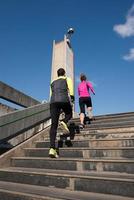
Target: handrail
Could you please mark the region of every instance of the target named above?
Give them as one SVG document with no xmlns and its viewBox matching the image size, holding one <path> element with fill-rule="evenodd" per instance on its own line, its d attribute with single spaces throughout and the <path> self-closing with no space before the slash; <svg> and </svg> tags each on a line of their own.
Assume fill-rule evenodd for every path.
<svg viewBox="0 0 134 200">
<path fill-rule="evenodd" d="M 50 119 L 50 107 L 49 103 L 45 103 L 43 104 L 39 104 L 22 110 L 11 112 L 13 113 L 6 114 L 0 117 L 0 142 L 6 141 L 18 135 L 41 123 L 46 121 L 46 120 Z"/>
<path fill-rule="evenodd" d="M 25 108 L 28 107 L 36 105 L 40 103 L 39 101 L 31 97 L 16 89 L 12 87 L 1 81 L 0 82 L 0 98 L 4 99 L 8 101 L 16 104 Z"/>
<path fill-rule="evenodd" d="M 2 124 L 0 124 L 0 128 L 1 127 L 11 124 L 20 120 L 25 119 L 29 117 L 43 112 L 47 110 L 43 110 L 32 114 L 30 114 L 24 117 L 19 118 L 9 122 Z"/>
</svg>

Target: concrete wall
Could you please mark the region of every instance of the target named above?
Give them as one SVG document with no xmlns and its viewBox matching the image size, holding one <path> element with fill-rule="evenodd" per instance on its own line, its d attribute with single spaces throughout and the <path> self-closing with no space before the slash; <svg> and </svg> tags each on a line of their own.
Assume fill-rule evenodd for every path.
<svg viewBox="0 0 134 200">
<path fill-rule="evenodd" d="M 4 114 L 12 112 L 16 110 L 15 108 L 12 108 L 8 106 L 1 103 L 0 104 L 0 116 L 4 115 Z"/>
<path fill-rule="evenodd" d="M 49 103 L 44 103 L 46 104 L 41 104 L 34 106 L 18 111 L 13 112 L 2 116 L 0 118 L 0 141 L 1 143 L 7 141 L 12 138 L 19 135 L 32 128 L 50 119 L 50 107 Z"/>
<path fill-rule="evenodd" d="M 45 127 L 49 126 L 51 122 L 50 117 L 49 103 L 46 103 L 42 104 L 38 104 L 38 105 L 23 109 L 24 110 L 19 110 L 12 112 L 8 114 L 2 115 L 0 118 L 0 154 L 1 154 L 12 148 L 17 145 L 23 142 L 32 136 L 36 134 L 40 131 L 44 129 Z"/>
<path fill-rule="evenodd" d="M 8 85 L 0 81 L 0 98 L 4 99 L 11 102 L 21 106 L 23 107 L 27 107 L 35 105 L 40 103 L 40 102 L 33 98 L 23 93 Z"/>
</svg>

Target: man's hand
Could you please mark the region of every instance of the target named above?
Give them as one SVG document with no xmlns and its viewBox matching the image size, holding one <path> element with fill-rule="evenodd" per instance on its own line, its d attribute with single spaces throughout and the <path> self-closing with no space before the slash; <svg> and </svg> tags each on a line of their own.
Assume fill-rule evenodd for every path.
<svg viewBox="0 0 134 200">
<path fill-rule="evenodd" d="M 75 99 L 76 98 L 72 95 L 70 95 L 71 98 L 71 102 L 74 103 Z"/>
</svg>

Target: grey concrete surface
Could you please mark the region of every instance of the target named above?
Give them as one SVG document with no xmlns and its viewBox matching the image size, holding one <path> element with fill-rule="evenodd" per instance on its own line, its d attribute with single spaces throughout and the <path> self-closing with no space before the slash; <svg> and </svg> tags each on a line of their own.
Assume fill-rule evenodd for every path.
<svg viewBox="0 0 134 200">
<path fill-rule="evenodd" d="M 4 115 L 4 114 L 12 112 L 16 110 L 18 109 L 16 109 L 11 107 L 4 104 L 0 103 L 0 116 Z"/>
<path fill-rule="evenodd" d="M 45 103 L 43 104 L 39 104 L 35 106 L 30 107 L 22 110 L 17 111 L 4 115 L 0 117 L 0 142 L 6 141 L 18 135 L 23 132 L 24 132 L 33 127 L 44 122 L 49 119 L 50 119 L 50 114 L 49 103 Z"/>
<path fill-rule="evenodd" d="M 35 105 L 40 103 L 41 102 L 29 96 L 18 90 L 17 90 L 14 88 L 1 81 L 0 82 L 0 98 L 4 99 L 11 102 L 21 106 L 23 107 L 27 107 Z"/>
</svg>

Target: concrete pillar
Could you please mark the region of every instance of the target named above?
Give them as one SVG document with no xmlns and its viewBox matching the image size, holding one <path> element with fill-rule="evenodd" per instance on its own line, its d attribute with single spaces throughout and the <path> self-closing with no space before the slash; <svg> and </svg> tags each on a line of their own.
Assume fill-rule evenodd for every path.
<svg viewBox="0 0 134 200">
<path fill-rule="evenodd" d="M 57 78 L 57 70 L 62 67 L 63 68 L 64 68 L 66 72 L 66 76 L 71 78 L 73 83 L 73 89 L 74 87 L 74 55 L 73 50 L 70 43 L 70 39 L 65 35 L 64 34 L 64 39 L 63 41 L 55 42 L 55 40 L 54 39 L 53 44 L 52 61 L 51 78 L 51 82 Z M 73 106 L 73 117 L 74 115 L 74 104 Z"/>
<path fill-rule="evenodd" d="M 65 69 L 66 73 L 66 75 L 72 79 L 73 83 L 74 86 L 74 54 L 71 46 L 69 45 L 68 40 L 65 34 L 64 39 L 64 40 L 59 42 L 55 42 L 55 40 L 53 41 L 53 45 L 52 60 L 52 64 L 51 77 L 51 81 L 55 80 L 57 77 L 57 70 L 62 67 L 63 68 Z"/>
</svg>

